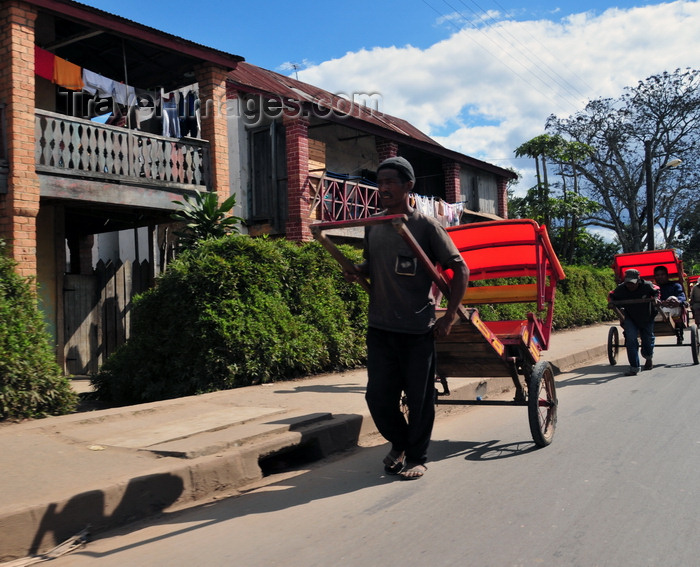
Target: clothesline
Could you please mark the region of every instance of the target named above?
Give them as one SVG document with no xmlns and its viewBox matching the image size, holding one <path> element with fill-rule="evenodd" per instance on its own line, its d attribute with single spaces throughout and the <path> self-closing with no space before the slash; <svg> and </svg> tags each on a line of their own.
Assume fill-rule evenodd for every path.
<svg viewBox="0 0 700 567">
<path fill-rule="evenodd" d="M 433 196 L 424 196 L 413 193 L 410 196 L 411 204 L 420 212 L 428 216 L 435 218 L 445 226 L 454 226 L 460 224 L 461 220 L 461 216 L 464 208 L 464 202 L 448 203 L 441 199 Z"/>
<path fill-rule="evenodd" d="M 35 45 L 35 74 L 69 90 L 82 91 L 104 98 L 111 98 L 121 106 L 138 108 L 138 94 L 147 92 L 76 65 L 40 47 Z M 165 95 L 161 92 L 154 93 L 158 100 L 153 100 L 154 106 L 162 104 L 162 135 L 179 138 L 184 134 L 197 138 L 201 129 L 197 89 L 193 84 Z"/>
</svg>

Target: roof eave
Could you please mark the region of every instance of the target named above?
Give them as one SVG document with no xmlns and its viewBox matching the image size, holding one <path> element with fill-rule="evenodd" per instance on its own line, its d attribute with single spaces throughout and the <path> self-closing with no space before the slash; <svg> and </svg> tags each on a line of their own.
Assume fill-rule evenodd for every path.
<svg viewBox="0 0 700 567">
<path fill-rule="evenodd" d="M 412 146 L 423 151 L 429 152 L 465 165 L 477 168 L 510 179 L 517 179 L 517 174 L 511 171 L 477 159 L 447 148 L 435 141 L 429 142 L 405 135 L 399 133 L 393 130 L 380 127 L 352 116 L 340 117 L 331 114 L 327 119 L 334 122 L 343 124 L 351 124 L 353 128 L 381 136 L 389 140 Z"/>
<path fill-rule="evenodd" d="M 221 67 L 227 70 L 234 70 L 239 62 L 244 61 L 243 57 L 207 47 L 135 22 L 119 16 L 69 0 L 23 0 L 47 11 L 51 11 L 63 17 L 70 18 L 93 25 L 142 43 L 150 43 L 173 51 L 177 51 L 192 57 Z"/>
</svg>

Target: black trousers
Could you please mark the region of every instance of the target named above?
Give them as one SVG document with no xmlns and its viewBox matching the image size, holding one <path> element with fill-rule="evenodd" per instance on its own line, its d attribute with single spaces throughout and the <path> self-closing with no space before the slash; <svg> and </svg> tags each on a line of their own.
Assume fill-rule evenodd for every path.
<svg viewBox="0 0 700 567">
<path fill-rule="evenodd" d="M 367 334 L 368 368 L 368 383 L 365 397 L 372 417 L 381 435 L 392 444 L 392 449 L 406 452 L 407 461 L 423 463 L 427 460 L 427 452 L 435 417 L 434 393 L 435 361 L 435 344 L 432 332 L 424 334 L 410 334 L 385 331 L 370 327 Z M 408 421 L 404 416 L 400 407 L 402 390 L 407 397 Z"/>
</svg>

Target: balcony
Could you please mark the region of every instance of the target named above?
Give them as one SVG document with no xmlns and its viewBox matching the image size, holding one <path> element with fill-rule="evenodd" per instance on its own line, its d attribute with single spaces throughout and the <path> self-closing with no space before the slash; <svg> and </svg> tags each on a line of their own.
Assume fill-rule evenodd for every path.
<svg viewBox="0 0 700 567">
<path fill-rule="evenodd" d="M 36 138 L 35 159 L 37 172 L 69 177 L 97 180 L 108 183 L 128 184 L 173 190 L 209 189 L 211 183 L 209 145 L 207 141 L 189 138 L 175 139 L 120 127 L 106 125 L 87 120 L 36 109 L 35 134 Z"/>
<path fill-rule="evenodd" d="M 380 211 L 381 209 L 377 187 L 346 176 L 333 175 L 325 172 L 320 176 L 311 174 L 308 179 L 312 199 L 311 215 L 314 220 L 323 221 L 335 221 L 366 218 Z"/>
</svg>

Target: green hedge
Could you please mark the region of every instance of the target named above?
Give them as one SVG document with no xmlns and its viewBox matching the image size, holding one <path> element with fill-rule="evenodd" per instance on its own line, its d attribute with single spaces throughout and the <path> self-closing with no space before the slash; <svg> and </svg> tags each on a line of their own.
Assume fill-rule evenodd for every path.
<svg viewBox="0 0 700 567">
<path fill-rule="evenodd" d="M 235 235 L 207 242 L 177 258 L 159 280 L 157 286 L 135 300 L 130 340 L 111 357 L 92 380 L 98 399 L 115 404 L 129 404 L 190 395 L 262 382 L 354 367 L 364 362 L 367 296 L 358 286 L 345 282 L 335 261 L 316 242 L 300 245 L 286 241 Z M 345 253 L 359 262 L 359 254 L 355 249 L 343 247 Z"/>
<path fill-rule="evenodd" d="M 93 380 L 98 399 L 113 404 L 128 404 L 159 400 L 355 367 L 365 363 L 365 339 L 367 295 L 359 286 L 345 282 L 336 261 L 316 242 L 300 245 L 286 241 L 235 235 L 214 241 L 208 241 L 178 257 L 159 280 L 157 286 L 136 299 L 132 316 L 131 338 L 105 364 Z M 614 286 L 612 271 L 581 267 L 565 267 L 567 280 L 560 282 L 557 293 L 554 325 L 556 329 L 589 324 L 612 318 L 606 306 L 606 294 Z M 523 319 L 533 305 L 480 306 L 483 319 Z M 361 251 L 344 245 L 342 251 L 354 261 L 360 261 Z"/>
<path fill-rule="evenodd" d="M 33 280 L 21 277 L 16 272 L 16 263 L 4 254 L 2 240 L 0 243 L 0 420 L 44 417 L 48 415 L 58 415 L 73 412 L 77 404 L 77 396 L 71 388 L 69 380 L 63 376 L 57 364 L 45 323 L 38 308 Z"/>
<path fill-rule="evenodd" d="M 612 269 L 606 268 L 596 268 L 584 266 L 564 266 L 566 279 L 558 283 L 555 301 L 553 328 L 558 329 L 587 325 L 615 319 L 614 312 L 607 307 L 607 294 L 616 287 Z"/>
<path fill-rule="evenodd" d="M 567 278 L 557 283 L 553 322 L 552 326 L 554 330 L 587 325 L 614 319 L 614 314 L 607 306 L 607 293 L 615 287 L 614 275 L 611 269 L 585 266 L 563 266 Z M 487 321 L 496 320 L 516 320 L 525 318 L 527 311 L 535 311 L 535 304 L 499 304 L 479 306 L 479 312 L 482 319 Z M 480 281 L 473 285 L 481 285 Z M 499 283 L 496 281 L 488 283 Z"/>
</svg>

